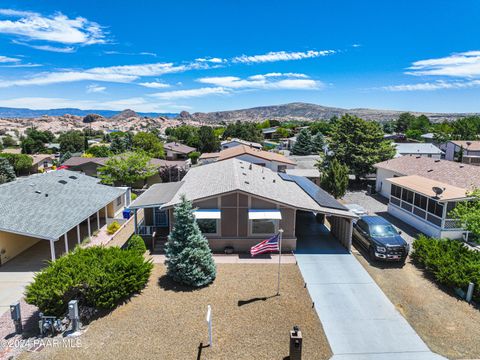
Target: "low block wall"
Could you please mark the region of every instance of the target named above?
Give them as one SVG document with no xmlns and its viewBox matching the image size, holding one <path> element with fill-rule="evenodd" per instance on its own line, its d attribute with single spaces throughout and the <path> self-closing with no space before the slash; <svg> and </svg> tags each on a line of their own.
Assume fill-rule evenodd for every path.
<svg viewBox="0 0 480 360">
<path fill-rule="evenodd" d="M 134 233 L 135 229 L 134 230 L 135 225 L 134 222 L 134 216 L 132 215 L 130 219 L 124 223 L 118 231 L 113 235 L 111 239 L 105 246 L 115 246 L 122 247 Z M 137 211 L 137 222 L 139 223 L 143 220 L 144 216 L 144 211 L 145 210 L 141 209 Z"/>
</svg>

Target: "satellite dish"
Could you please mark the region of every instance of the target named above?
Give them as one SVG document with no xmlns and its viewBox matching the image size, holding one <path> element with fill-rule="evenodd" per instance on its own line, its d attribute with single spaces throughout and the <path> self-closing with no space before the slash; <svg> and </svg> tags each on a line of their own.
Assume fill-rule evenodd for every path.
<svg viewBox="0 0 480 360">
<path fill-rule="evenodd" d="M 433 186 L 435 187 L 432 187 L 433 192 L 435 193 L 437 198 L 444 192 L 444 189 L 443 189 L 439 187 Z"/>
</svg>

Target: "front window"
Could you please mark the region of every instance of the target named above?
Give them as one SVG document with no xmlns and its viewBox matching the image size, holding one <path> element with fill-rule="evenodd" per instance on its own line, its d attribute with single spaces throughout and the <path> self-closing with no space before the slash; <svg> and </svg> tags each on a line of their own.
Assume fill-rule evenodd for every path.
<svg viewBox="0 0 480 360">
<path fill-rule="evenodd" d="M 216 234 L 217 232 L 218 219 L 197 219 L 197 222 L 200 229 L 202 233 L 207 234 Z"/>
<path fill-rule="evenodd" d="M 398 235 L 398 233 L 396 229 L 391 225 L 372 225 L 371 227 L 370 225 L 370 230 L 371 236 L 376 237 L 388 237 Z"/>
<path fill-rule="evenodd" d="M 252 224 L 252 234 L 272 234 L 276 232 L 276 226 L 278 222 L 278 220 L 268 219 L 253 219 L 255 220 L 251 220 Z"/>
</svg>

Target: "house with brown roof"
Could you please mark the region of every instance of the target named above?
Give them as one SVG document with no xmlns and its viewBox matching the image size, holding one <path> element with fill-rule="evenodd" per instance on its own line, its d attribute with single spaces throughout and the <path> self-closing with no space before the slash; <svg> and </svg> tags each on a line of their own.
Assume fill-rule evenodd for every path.
<svg viewBox="0 0 480 360">
<path fill-rule="evenodd" d="M 61 165 L 70 170 L 79 172 L 90 176 L 97 177 L 99 168 L 104 166 L 109 157 L 92 158 L 82 157 L 72 157 L 66 161 Z M 159 169 L 166 168 L 172 173 L 170 175 L 171 181 L 177 181 L 182 171 L 178 170 L 188 171 L 190 167 L 190 161 L 188 160 L 173 161 L 153 158 L 150 163 Z M 144 181 L 140 181 L 134 185 L 134 188 L 143 188 L 145 185 L 150 186 L 154 184 L 162 182 L 159 172 Z"/>
<path fill-rule="evenodd" d="M 256 149 L 245 145 L 234 146 L 216 153 L 205 153 L 200 156 L 199 161 L 201 164 L 205 164 L 235 158 L 251 163 L 262 166 L 277 172 L 283 172 L 288 169 L 292 169 L 296 167 L 296 162 L 278 153 Z"/>
<path fill-rule="evenodd" d="M 45 171 L 53 167 L 54 161 L 54 155 L 50 154 L 36 154 L 34 155 L 29 155 L 32 159 L 32 166 L 30 172 L 32 173 L 36 173 Z"/>
<path fill-rule="evenodd" d="M 169 160 L 173 160 L 188 159 L 188 155 L 196 150 L 195 148 L 182 144 L 178 142 L 172 142 L 168 143 L 164 143 L 164 149 L 166 153 L 166 159 Z"/>
<path fill-rule="evenodd" d="M 416 155 L 418 156 L 404 156 L 385 161 L 374 165 L 377 170 L 376 191 L 389 200 L 388 207 L 388 212 L 429 236 L 440 238 L 462 238 L 465 232 L 461 224 L 450 216 L 451 212 L 460 201 L 467 201 L 471 199 L 469 195 L 472 190 L 480 187 L 480 167 L 451 161 L 430 158 Z"/>
<path fill-rule="evenodd" d="M 476 140 L 477 141 L 472 140 L 470 141 L 449 141 L 446 146 L 446 150 L 445 157 L 446 160 L 457 161 L 469 164 L 474 165 L 480 166 L 480 141 Z"/>
</svg>

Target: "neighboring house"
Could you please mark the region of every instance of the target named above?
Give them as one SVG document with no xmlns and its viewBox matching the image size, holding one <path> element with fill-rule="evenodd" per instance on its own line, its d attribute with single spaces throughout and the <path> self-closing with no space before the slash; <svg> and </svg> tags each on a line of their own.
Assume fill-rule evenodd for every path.
<svg viewBox="0 0 480 360">
<path fill-rule="evenodd" d="M 196 150 L 195 148 L 176 142 L 171 142 L 169 143 L 165 143 L 164 145 L 164 149 L 166 153 L 166 158 L 167 160 L 171 160 L 188 159 L 188 155 Z"/>
<path fill-rule="evenodd" d="M 54 163 L 55 156 L 50 154 L 38 154 L 34 155 L 30 155 L 33 161 L 32 166 L 30 172 L 34 174 L 35 173 L 42 172 L 51 169 Z"/>
<path fill-rule="evenodd" d="M 20 148 L 5 148 L 1 151 L 0 152 L 5 153 L 16 154 L 20 154 L 22 153 L 22 149 Z"/>
<path fill-rule="evenodd" d="M 421 135 L 422 140 L 426 143 L 433 143 L 434 141 L 434 133 L 426 133 Z"/>
<path fill-rule="evenodd" d="M 246 141 L 241 139 L 235 138 L 233 138 L 229 140 L 225 140 L 221 142 L 221 149 L 224 150 L 233 147 L 243 145 L 258 149 L 262 149 L 262 144 L 254 142 Z"/>
<path fill-rule="evenodd" d="M 87 232 L 90 236 L 93 229 L 97 229 L 119 215 L 124 208 L 130 201 L 130 191 L 126 188 L 118 188 L 99 184 L 98 179 L 65 170 L 61 170 L 33 175 L 0 185 L 0 265 L 10 260 L 28 248 L 40 241 L 50 241 L 51 259 L 56 257 L 54 243 L 60 240 L 65 243 L 65 251 L 69 250 L 68 239 L 76 239 L 75 243 L 81 243 L 80 227 L 87 227 Z"/>
<path fill-rule="evenodd" d="M 297 212 L 312 212 L 328 215 L 332 234 L 349 250 L 351 243 L 352 221 L 356 216 L 327 193 L 303 177 L 290 176 L 241 160 L 232 158 L 227 160 L 192 168 L 181 182 L 156 184 L 135 200 L 130 206 L 135 212 L 144 208 L 145 219 L 136 226 L 137 232 L 148 237 L 155 232 L 157 241 L 164 242 L 174 224 L 173 207 L 181 201 L 181 195 L 192 201 L 196 209 L 195 215 L 200 228 L 209 241 L 212 250 L 222 252 L 228 247 L 232 247 L 235 252 L 246 252 L 255 244 L 277 233 L 280 228 L 284 230 L 282 248 L 285 252 L 296 249 L 296 240 L 295 229 Z"/>
<path fill-rule="evenodd" d="M 262 133 L 264 137 L 264 139 L 272 139 L 273 137 L 273 136 L 278 128 L 277 126 L 275 127 L 273 127 L 262 129 Z"/>
<path fill-rule="evenodd" d="M 396 150 L 396 157 L 402 156 L 415 155 L 423 156 L 438 159 L 442 158 L 443 152 L 439 148 L 434 145 L 430 143 L 394 143 Z"/>
<path fill-rule="evenodd" d="M 98 169 L 103 166 L 109 158 L 105 157 L 101 158 L 72 157 L 65 161 L 62 165 L 67 167 L 70 171 L 77 171 L 87 175 L 97 177 L 98 175 Z M 172 161 L 153 158 L 150 163 L 154 165 L 159 169 L 165 167 L 173 168 L 175 167 L 184 169 L 188 171 L 190 167 L 190 160 L 182 161 Z M 150 186 L 153 184 L 162 182 L 158 172 L 145 181 L 140 181 L 132 186 L 135 188 L 143 188 L 145 185 Z M 175 178 L 176 174 L 172 174 L 173 180 L 177 180 Z"/>
<path fill-rule="evenodd" d="M 385 140 L 391 140 L 398 143 L 401 142 L 407 141 L 407 138 L 405 134 L 400 133 L 397 133 L 393 134 L 384 134 L 384 136 L 383 136 Z"/>
<path fill-rule="evenodd" d="M 388 212 L 426 234 L 433 237 L 457 239 L 463 237 L 464 231 L 455 219 L 451 219 L 449 214 L 458 201 L 469 201 L 468 193 L 474 189 L 480 187 L 480 167 L 450 161 L 418 156 L 404 156 L 378 163 L 374 165 L 377 170 L 376 189 L 380 194 L 389 199 Z"/>
<path fill-rule="evenodd" d="M 201 164 L 205 164 L 235 158 L 266 167 L 274 171 L 284 171 L 287 169 L 295 168 L 296 164 L 294 161 L 278 153 L 255 149 L 245 145 L 240 145 L 215 153 L 205 153 L 200 156 L 199 161 Z"/>
<path fill-rule="evenodd" d="M 474 165 L 480 165 L 480 141 L 476 140 L 472 140 L 470 141 L 449 141 L 446 146 L 446 150 L 445 157 L 446 160 L 457 161 Z"/>
<path fill-rule="evenodd" d="M 307 178 L 313 182 L 320 187 L 320 174 L 319 170 L 316 166 L 316 164 L 320 159 L 320 155 L 306 155 L 304 156 L 294 155 L 287 157 L 297 164 L 296 168 L 292 169 L 286 169 L 286 173 L 289 175 L 302 176 Z"/>
</svg>

